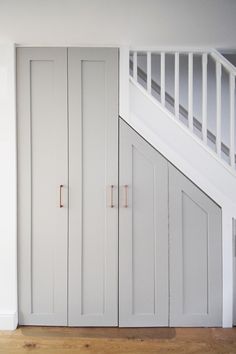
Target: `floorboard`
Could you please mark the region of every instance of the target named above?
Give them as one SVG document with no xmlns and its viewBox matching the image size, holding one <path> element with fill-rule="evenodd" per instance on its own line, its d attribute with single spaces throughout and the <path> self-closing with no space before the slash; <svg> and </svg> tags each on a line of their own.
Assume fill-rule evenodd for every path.
<svg viewBox="0 0 236 354">
<path fill-rule="evenodd" d="M 211 328 L 128 328 L 79 328 L 57 327 L 30 327 L 20 327 L 15 331 L 0 331 L 0 354 L 22 354 L 26 353 L 49 354 L 113 354 L 149 354 L 166 353 L 210 354 L 214 353 L 221 354 L 236 354 L 236 328 L 231 329 Z"/>
</svg>

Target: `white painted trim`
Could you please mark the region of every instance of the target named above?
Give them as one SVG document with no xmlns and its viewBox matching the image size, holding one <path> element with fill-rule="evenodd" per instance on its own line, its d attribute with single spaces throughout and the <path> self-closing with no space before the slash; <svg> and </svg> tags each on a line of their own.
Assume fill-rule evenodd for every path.
<svg viewBox="0 0 236 354">
<path fill-rule="evenodd" d="M 133 55 L 133 77 L 136 82 L 137 80 L 137 76 L 138 76 L 137 72 L 138 68 L 137 63 L 137 52 L 134 52 Z"/>
<path fill-rule="evenodd" d="M 129 78 L 130 82 L 140 90 L 143 91 L 141 92 L 156 105 L 166 114 L 177 124 L 184 130 L 186 134 L 191 135 L 192 139 L 193 139 L 199 143 L 203 149 L 205 149 L 213 158 L 217 160 L 219 164 L 220 164 L 230 173 L 236 178 L 236 170 L 232 169 L 230 165 L 227 164 L 224 160 L 220 159 L 217 155 L 210 147 L 206 146 L 200 138 L 196 135 L 190 132 L 189 128 L 179 121 L 175 119 L 173 114 L 166 108 L 161 105 L 154 97 L 150 96 L 144 88 L 131 77 Z M 122 118 L 126 119 L 123 117 L 122 117 Z"/>
<path fill-rule="evenodd" d="M 179 54 L 177 51 L 175 54 L 175 64 L 174 68 L 175 72 L 174 89 L 175 105 L 175 116 L 178 120 L 179 118 Z"/>
<path fill-rule="evenodd" d="M 152 76 L 151 71 L 152 73 L 151 62 L 151 56 L 152 56 L 151 52 L 147 52 L 147 90 L 150 95 L 152 92 Z"/>
<path fill-rule="evenodd" d="M 230 62 L 220 53 L 217 50 L 213 49 L 210 51 L 210 55 L 216 60 L 214 61 L 220 62 L 223 67 L 229 72 L 235 75 L 236 77 L 236 69 L 234 65 Z"/>
<path fill-rule="evenodd" d="M 129 101 L 130 103 L 129 96 L 129 47 L 125 46 L 121 47 L 120 46 L 119 53 L 119 115 L 122 117 L 129 117 Z"/>
<path fill-rule="evenodd" d="M 15 330 L 17 328 L 18 324 L 18 318 L 17 313 L 10 313 L 6 314 L 0 314 L 0 330 Z"/>
<path fill-rule="evenodd" d="M 5 246 L 0 247 L 0 259 L 2 259 L 0 277 L 1 288 L 0 295 L 0 329 L 15 329 L 17 325 L 17 265 L 17 157 L 16 122 L 16 52 L 14 43 L 0 44 L 1 60 L 1 65 L 7 74 L 5 89 L 3 85 L 3 92 L 6 92 L 6 99 L 2 99 L 0 110 L 1 136 L 4 149 L 1 162 L 2 171 L 1 176 L 1 183 L 6 192 L 2 196 L 1 204 L 2 206 L 2 218 L 6 219 L 6 223 L 1 230 L 0 238 L 5 239 Z"/>
<path fill-rule="evenodd" d="M 221 88 L 221 83 L 222 67 L 221 63 L 218 61 L 217 60 L 216 67 L 216 148 L 219 158 L 221 158 L 221 143 L 222 139 L 221 132 Z"/>
<path fill-rule="evenodd" d="M 93 44 L 87 43 L 76 43 L 78 44 L 62 43 L 56 44 L 54 43 L 50 44 L 46 43 L 42 43 L 38 42 L 40 43 L 29 43 L 23 44 L 25 43 L 19 43 L 15 44 L 15 47 L 18 48 L 33 48 L 37 47 L 56 48 L 75 48 L 79 47 L 88 48 L 118 48 L 123 47 L 119 44 L 121 43 L 107 43 L 97 44 L 91 43 Z"/>
<path fill-rule="evenodd" d="M 193 52 L 190 52 L 188 55 L 188 122 L 190 131 L 193 132 Z"/>
<path fill-rule="evenodd" d="M 174 46 L 169 47 L 171 46 L 164 47 L 166 46 L 161 47 L 155 46 L 130 46 L 130 50 L 133 51 L 148 52 L 146 51 L 159 52 L 157 53 L 164 52 L 172 53 L 179 52 L 184 54 L 184 53 L 188 54 L 189 52 L 198 53 L 211 52 L 215 49 L 207 47 L 182 47 L 176 46 L 172 45 Z"/>
<path fill-rule="evenodd" d="M 202 131 L 203 141 L 206 146 L 207 144 L 207 67 L 208 57 L 207 53 L 204 53 L 202 57 Z"/>
<path fill-rule="evenodd" d="M 165 94 L 166 96 L 165 87 L 165 54 L 163 51 L 161 54 L 161 102 L 164 107 L 165 105 Z"/>
<path fill-rule="evenodd" d="M 230 118 L 230 162 L 232 167 L 234 168 L 235 164 L 235 79 L 234 75 L 230 74 Z"/>
</svg>

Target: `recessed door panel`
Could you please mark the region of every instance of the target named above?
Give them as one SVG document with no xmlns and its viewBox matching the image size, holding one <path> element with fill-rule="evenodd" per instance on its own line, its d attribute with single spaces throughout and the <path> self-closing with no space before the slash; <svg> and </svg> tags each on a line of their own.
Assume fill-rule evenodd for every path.
<svg viewBox="0 0 236 354">
<path fill-rule="evenodd" d="M 174 167 L 169 164 L 169 203 L 170 251 L 170 326 L 221 326 L 222 322 L 222 258 L 221 235 L 221 209 L 206 195 Z"/>
<path fill-rule="evenodd" d="M 69 230 L 70 234 L 69 247 L 69 325 L 98 326 L 108 326 L 117 325 L 118 299 L 118 165 L 118 53 L 116 49 L 71 48 L 68 53 L 69 91 L 69 149 L 70 153 L 69 162 L 70 197 Z"/>
<path fill-rule="evenodd" d="M 50 48 L 18 48 L 17 53 L 17 98 L 18 120 L 18 191 L 19 261 L 19 324 L 67 325 L 67 185 L 67 64 L 66 49 Z M 60 187 L 61 183 L 63 187 L 62 196 L 63 208 L 60 208 Z"/>
</svg>

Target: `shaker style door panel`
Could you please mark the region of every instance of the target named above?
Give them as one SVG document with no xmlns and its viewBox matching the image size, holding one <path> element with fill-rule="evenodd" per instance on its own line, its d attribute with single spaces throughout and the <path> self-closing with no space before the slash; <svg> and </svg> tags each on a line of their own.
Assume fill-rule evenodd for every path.
<svg viewBox="0 0 236 354">
<path fill-rule="evenodd" d="M 236 326 L 236 220 L 234 219 L 232 220 L 233 236 L 233 326 Z"/>
<path fill-rule="evenodd" d="M 221 228 L 221 209 L 206 195 L 173 166 L 169 163 L 169 198 L 170 216 L 169 220 L 170 232 L 170 326 L 222 326 L 222 251 Z"/>
<path fill-rule="evenodd" d="M 19 323 L 30 325 L 67 325 L 67 196 L 67 60 L 66 49 L 52 48 L 18 48 L 17 53 L 17 100 L 18 122 L 18 230 L 19 237 L 18 244 L 19 250 L 18 255 L 19 309 Z M 60 209 L 60 185 L 64 186 L 61 192 L 63 207 Z"/>
<path fill-rule="evenodd" d="M 119 324 L 124 327 L 133 326 L 137 327 L 152 326 L 168 326 L 168 304 L 169 300 L 168 285 L 168 167 L 167 162 L 164 158 L 125 123 L 121 119 L 120 126 L 120 197 L 119 252 Z"/>
<path fill-rule="evenodd" d="M 68 52 L 69 112 L 69 180 L 70 187 L 69 208 L 69 307 L 69 326 L 110 326 L 117 325 L 118 317 L 118 182 L 118 49 L 88 48 L 70 48 Z"/>
</svg>

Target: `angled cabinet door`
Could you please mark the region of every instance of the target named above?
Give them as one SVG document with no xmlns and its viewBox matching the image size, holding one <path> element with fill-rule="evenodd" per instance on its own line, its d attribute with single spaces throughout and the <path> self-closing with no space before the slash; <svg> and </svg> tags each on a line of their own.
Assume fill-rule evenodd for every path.
<svg viewBox="0 0 236 354">
<path fill-rule="evenodd" d="M 120 126 L 120 206 L 119 229 L 119 325 L 124 327 L 133 326 L 168 326 L 168 303 L 169 299 L 168 292 L 168 168 L 167 161 L 121 119 Z"/>
<path fill-rule="evenodd" d="M 29 325 L 67 325 L 67 202 L 66 198 L 68 185 L 67 180 L 67 54 L 66 49 L 56 48 L 17 48 L 17 101 L 18 123 L 18 252 L 19 311 L 19 323 Z M 63 206 L 60 209 L 60 193 Z"/>
<path fill-rule="evenodd" d="M 69 209 L 69 300 L 68 312 L 69 326 L 110 326 L 117 325 L 118 315 L 118 50 L 112 48 L 108 49 L 98 48 L 69 48 L 68 53 L 69 115 L 69 182 L 70 186 Z"/>
<path fill-rule="evenodd" d="M 221 209 L 205 194 L 173 166 L 169 164 L 169 203 L 170 251 L 170 326 L 222 326 L 222 251 L 221 228 Z"/>
</svg>

